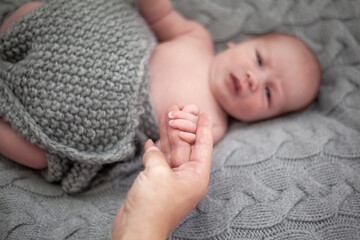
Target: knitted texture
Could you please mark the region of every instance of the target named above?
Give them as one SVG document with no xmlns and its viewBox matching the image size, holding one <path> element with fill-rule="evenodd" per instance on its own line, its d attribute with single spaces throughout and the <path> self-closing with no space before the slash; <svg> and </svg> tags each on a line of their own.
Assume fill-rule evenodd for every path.
<svg viewBox="0 0 360 240">
<path fill-rule="evenodd" d="M 200 22 L 208 28 L 213 36 L 218 50 L 225 48 L 228 41 L 236 42 L 252 36 L 275 31 L 281 31 L 296 35 L 305 40 L 319 57 L 323 70 L 323 80 L 317 101 L 306 111 L 252 124 L 232 123 L 227 134 L 214 148 L 209 190 L 207 195 L 173 232 L 168 238 L 173 240 L 206 239 L 227 240 L 231 239 L 254 240 L 285 240 L 289 239 L 318 240 L 360 240 L 360 48 L 360 1 L 315 0 L 176 0 L 173 5 L 187 17 Z M 0 162 L 0 239 L 111 239 L 111 226 L 116 213 L 125 199 L 126 194 L 138 172 L 137 168 L 141 163 L 140 153 L 127 164 L 123 162 L 111 168 L 109 180 L 87 191 L 74 195 L 67 195 L 59 186 L 46 183 L 36 172 L 3 158 Z"/>
<path fill-rule="evenodd" d="M 36 144 L 47 152 L 48 169 L 43 174 L 48 181 L 61 182 L 63 189 L 68 192 L 76 192 L 85 188 L 104 164 L 124 161 L 133 157 L 137 145 L 136 133 L 142 134 L 149 138 L 157 138 L 158 134 L 157 122 L 147 90 L 148 76 L 148 60 L 155 42 L 153 35 L 135 9 L 121 1 L 111 0 L 70 0 L 44 2 L 42 7 L 36 9 L 11 26 L 0 38 L 0 51 L 2 58 L 0 72 L 0 116 L 29 141 Z"/>
</svg>

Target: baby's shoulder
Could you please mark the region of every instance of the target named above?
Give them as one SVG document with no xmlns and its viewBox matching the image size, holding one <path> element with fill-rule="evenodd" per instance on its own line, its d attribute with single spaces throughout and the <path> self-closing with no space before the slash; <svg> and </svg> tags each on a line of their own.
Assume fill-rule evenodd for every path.
<svg viewBox="0 0 360 240">
<path fill-rule="evenodd" d="M 160 42 L 160 45 L 165 47 L 166 45 L 166 48 L 171 47 L 181 48 L 181 46 L 184 46 L 189 49 L 193 48 L 200 49 L 198 50 L 203 49 L 209 51 L 213 51 L 214 47 L 213 42 L 213 40 L 210 33 L 209 32 L 204 26 L 197 22 L 193 21 L 188 21 L 188 25 L 192 26 L 186 31 L 176 37 L 169 40 Z"/>
<path fill-rule="evenodd" d="M 214 144 L 215 144 L 221 140 L 226 133 L 228 128 L 228 122 L 226 117 L 225 119 L 220 117 L 221 118 L 215 118 L 213 121 L 213 138 Z"/>
<path fill-rule="evenodd" d="M 186 65 L 197 66 L 201 63 L 201 65 L 205 65 L 209 64 L 212 59 L 214 55 L 214 49 L 213 44 L 211 39 L 208 35 L 207 31 L 201 32 L 203 28 L 199 24 L 199 31 L 192 30 L 194 31 L 187 34 L 181 35 L 171 40 L 162 42 L 157 45 L 154 52 L 153 51 L 151 62 L 157 62 L 160 60 L 171 60 L 170 64 L 178 66 L 182 66 Z"/>
<path fill-rule="evenodd" d="M 193 21 L 191 21 L 191 24 L 193 24 L 192 30 L 183 36 L 186 37 L 190 40 L 188 41 L 193 41 L 194 44 L 198 44 L 204 46 L 208 48 L 213 49 L 213 41 L 212 37 L 210 33 L 204 26 L 197 22 Z"/>
<path fill-rule="evenodd" d="M 213 43 L 212 37 L 210 33 L 203 25 L 198 22 L 194 21 L 190 21 L 190 22 L 193 26 L 191 32 L 190 30 L 189 35 L 194 36 L 192 37 L 199 38 L 200 40 L 207 41 L 211 41 L 209 42 Z"/>
</svg>

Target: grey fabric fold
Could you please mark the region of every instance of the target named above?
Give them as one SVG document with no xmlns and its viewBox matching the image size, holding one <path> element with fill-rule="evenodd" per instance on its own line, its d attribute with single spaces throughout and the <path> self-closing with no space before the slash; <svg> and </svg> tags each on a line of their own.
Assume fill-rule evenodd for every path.
<svg viewBox="0 0 360 240">
<path fill-rule="evenodd" d="M 148 61 L 155 43 L 155 39 L 146 24 L 133 7 L 120 1 L 91 1 L 65 0 L 63 1 L 48 1 L 13 24 L 0 38 L 0 50 L 2 58 L 0 72 L 0 116 L 25 138 L 45 150 L 47 154 L 48 168 L 44 174 L 48 180 L 61 182 L 64 189 L 69 192 L 78 192 L 87 187 L 102 165 L 125 161 L 131 159 L 136 151 L 137 133 L 143 133 L 146 137 L 156 139 L 158 135 L 157 121 L 147 88 L 149 75 L 148 70 Z M 151 129 L 142 126 L 152 126 Z"/>
</svg>

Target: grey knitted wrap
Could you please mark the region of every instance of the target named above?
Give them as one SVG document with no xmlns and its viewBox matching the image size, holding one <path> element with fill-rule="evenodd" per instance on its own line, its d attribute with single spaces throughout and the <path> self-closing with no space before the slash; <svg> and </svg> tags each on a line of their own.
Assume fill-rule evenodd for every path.
<svg viewBox="0 0 360 240">
<path fill-rule="evenodd" d="M 77 192 L 86 188 L 104 164 L 125 161 L 134 156 L 137 144 L 140 146 L 147 137 L 158 138 L 158 129 L 153 107 L 147 92 L 148 76 L 148 63 L 151 52 L 155 44 L 155 39 L 143 20 L 131 6 L 121 1 L 111 0 L 55 0 L 45 2 L 42 7 L 36 9 L 11 26 L 0 38 L 0 52 L 2 59 L 0 63 L 0 116 L 29 141 L 36 144 L 45 150 L 47 154 L 48 167 L 44 172 L 44 177 L 50 182 L 61 182 L 62 188 L 68 192 Z"/>
</svg>

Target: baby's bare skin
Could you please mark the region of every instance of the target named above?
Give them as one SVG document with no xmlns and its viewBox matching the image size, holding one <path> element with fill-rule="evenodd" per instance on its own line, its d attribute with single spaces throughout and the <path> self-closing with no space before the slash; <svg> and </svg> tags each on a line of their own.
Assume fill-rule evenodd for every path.
<svg viewBox="0 0 360 240">
<path fill-rule="evenodd" d="M 213 132 L 214 142 L 218 142 L 225 133 L 227 129 L 227 115 L 217 103 L 211 92 L 208 82 L 209 68 L 214 55 L 213 48 L 209 34 L 201 26 L 194 26 L 195 29 L 191 32 L 175 39 L 158 44 L 152 55 L 150 63 L 150 69 L 151 75 L 149 87 L 152 100 L 154 104 L 159 122 L 164 116 L 165 111 L 169 106 L 174 105 L 182 106 L 195 103 L 202 112 L 210 112 L 213 122 Z"/>
<path fill-rule="evenodd" d="M 198 122 L 199 110 L 197 106 L 193 104 L 182 106 L 173 105 L 168 108 L 165 114 L 165 117 L 162 118 L 160 124 L 160 144 L 161 150 L 164 154 L 168 162 L 171 167 L 178 167 L 188 161 L 191 154 L 191 149 L 196 140 L 196 134 Z"/>
</svg>

